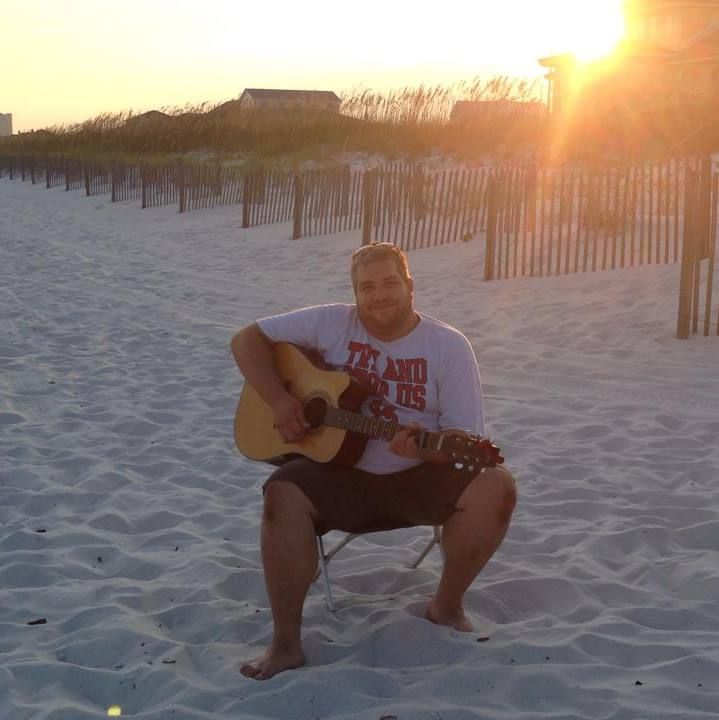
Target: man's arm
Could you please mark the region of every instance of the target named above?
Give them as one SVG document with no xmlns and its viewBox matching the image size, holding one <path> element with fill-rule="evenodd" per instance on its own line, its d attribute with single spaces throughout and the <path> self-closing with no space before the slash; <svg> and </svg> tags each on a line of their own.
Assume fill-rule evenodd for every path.
<svg viewBox="0 0 719 720">
<path fill-rule="evenodd" d="M 273 343 L 261 330 L 257 324 L 253 323 L 236 333 L 231 341 L 231 348 L 234 358 L 246 381 L 250 383 L 265 403 L 272 409 L 275 427 L 285 442 L 297 441 L 304 436 L 309 426 L 305 419 L 301 402 L 290 394 L 285 388 L 274 367 Z"/>
</svg>

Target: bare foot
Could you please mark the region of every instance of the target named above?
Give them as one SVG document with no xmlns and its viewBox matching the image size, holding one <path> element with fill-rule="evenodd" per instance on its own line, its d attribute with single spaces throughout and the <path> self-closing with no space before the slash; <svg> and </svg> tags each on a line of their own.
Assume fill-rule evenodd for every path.
<svg viewBox="0 0 719 720">
<path fill-rule="evenodd" d="M 453 627 L 455 630 L 463 632 L 472 632 L 474 628 L 461 607 L 458 610 L 449 612 L 444 611 L 436 606 L 436 602 L 432 600 L 429 605 L 426 612 L 425 617 L 433 623 L 440 625 Z"/>
<path fill-rule="evenodd" d="M 274 649 L 271 646 L 262 656 L 251 662 L 245 664 L 241 667 L 240 671 L 243 676 L 257 680 L 266 680 L 285 670 L 296 668 L 305 664 L 305 658 L 301 648 L 297 651 Z"/>
</svg>

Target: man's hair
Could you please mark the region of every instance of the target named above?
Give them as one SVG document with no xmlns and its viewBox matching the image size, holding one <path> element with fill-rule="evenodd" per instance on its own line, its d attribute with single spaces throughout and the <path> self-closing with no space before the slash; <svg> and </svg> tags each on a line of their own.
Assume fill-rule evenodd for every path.
<svg viewBox="0 0 719 720">
<path fill-rule="evenodd" d="M 352 253 L 351 262 L 351 279 L 354 292 L 357 293 L 357 282 L 358 268 L 369 263 L 390 259 L 394 261 L 398 271 L 404 282 L 408 285 L 411 278 L 406 254 L 399 247 L 390 243 L 376 242 L 361 247 L 357 249 Z"/>
</svg>

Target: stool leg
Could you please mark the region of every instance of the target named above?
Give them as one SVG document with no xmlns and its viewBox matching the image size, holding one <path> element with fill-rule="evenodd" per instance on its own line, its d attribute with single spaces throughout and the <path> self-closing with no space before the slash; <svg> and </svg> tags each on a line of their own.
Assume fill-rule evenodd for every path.
<svg viewBox="0 0 719 720">
<path fill-rule="evenodd" d="M 411 569 L 416 569 L 437 543 L 441 546 L 441 534 L 439 526 L 434 526 L 433 531 L 433 537 L 415 561 L 410 566 Z"/>
<path fill-rule="evenodd" d="M 321 536 L 317 536 L 319 555 L 320 571 L 324 583 L 327 609 L 331 612 L 335 612 L 335 606 L 328 571 L 328 556 L 325 554 L 323 541 Z"/>
</svg>

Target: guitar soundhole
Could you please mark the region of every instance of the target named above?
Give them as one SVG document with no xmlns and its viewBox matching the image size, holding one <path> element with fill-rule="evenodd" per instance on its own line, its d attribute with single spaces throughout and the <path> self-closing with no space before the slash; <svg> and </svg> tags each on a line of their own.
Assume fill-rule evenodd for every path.
<svg viewBox="0 0 719 720">
<path fill-rule="evenodd" d="M 316 428 L 322 426 L 324 423 L 325 416 L 328 405 L 327 401 L 320 397 L 314 397 L 305 402 L 304 411 L 306 419 L 312 428 Z"/>
</svg>

